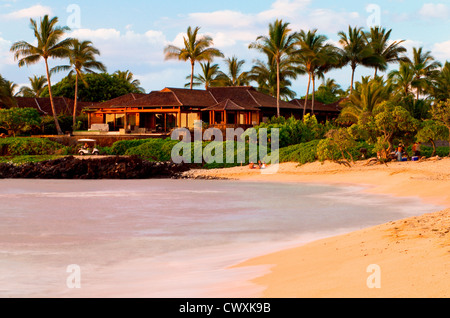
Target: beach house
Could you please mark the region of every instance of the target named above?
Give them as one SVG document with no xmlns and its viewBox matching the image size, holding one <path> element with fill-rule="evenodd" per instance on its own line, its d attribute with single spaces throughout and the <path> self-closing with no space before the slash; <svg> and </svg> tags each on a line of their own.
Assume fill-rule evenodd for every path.
<svg viewBox="0 0 450 318">
<path fill-rule="evenodd" d="M 169 132 L 175 128 L 186 128 L 193 129 L 195 121 L 202 120 L 207 126 L 222 129 L 240 127 L 244 129 L 258 124 L 277 114 L 277 100 L 271 96 L 262 93 L 250 86 L 242 87 L 211 87 L 206 90 L 197 90 L 174 88 L 165 88 L 160 91 L 153 91 L 148 94 L 129 94 L 105 102 L 85 107 L 84 112 L 88 114 L 89 126 L 92 131 L 99 130 L 129 134 L 162 133 Z M 302 108 L 297 104 L 279 101 L 281 116 L 289 117 L 294 116 L 301 119 Z"/>
</svg>

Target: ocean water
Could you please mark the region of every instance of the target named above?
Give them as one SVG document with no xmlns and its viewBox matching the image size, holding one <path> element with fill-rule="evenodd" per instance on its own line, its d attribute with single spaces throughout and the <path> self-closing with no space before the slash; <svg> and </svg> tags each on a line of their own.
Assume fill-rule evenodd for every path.
<svg viewBox="0 0 450 318">
<path fill-rule="evenodd" d="M 209 180 L 0 180 L 0 297 L 257 297 L 263 288 L 248 281 L 266 272 L 269 267 L 229 268 L 234 264 L 252 257 L 319 239 L 387 222 L 438 210 L 436 206 L 423 204 L 417 198 L 399 198 L 364 193 L 360 187 L 288 183 L 271 183 Z M 68 271 L 70 265 L 77 265 L 77 272 Z"/>
</svg>

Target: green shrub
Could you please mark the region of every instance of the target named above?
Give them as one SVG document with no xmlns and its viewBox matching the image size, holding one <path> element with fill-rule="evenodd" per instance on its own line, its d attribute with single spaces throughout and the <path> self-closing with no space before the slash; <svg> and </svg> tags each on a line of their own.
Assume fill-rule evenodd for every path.
<svg viewBox="0 0 450 318">
<path fill-rule="evenodd" d="M 134 139 L 132 140 L 123 140 L 115 142 L 111 147 L 111 153 L 117 155 L 125 155 L 128 149 L 129 150 L 130 149 L 141 145 L 154 139 Z"/>
<path fill-rule="evenodd" d="M 64 146 L 58 143 L 45 138 L 5 138 L 0 140 L 0 147 L 2 155 L 18 156 L 33 155 L 64 155 L 68 154 L 68 149 Z"/>
<path fill-rule="evenodd" d="M 290 146 L 286 147 L 280 149 L 280 163 L 287 162 L 297 162 L 303 164 L 310 162 L 313 162 L 317 160 L 317 147 L 320 141 L 321 140 L 315 140 L 308 142 Z"/>
<path fill-rule="evenodd" d="M 322 139 L 317 146 L 317 159 L 322 162 L 326 160 L 333 160 L 331 161 L 342 159 L 342 155 L 339 149 L 335 147 L 331 140 L 327 138 L 328 139 Z M 360 141 L 353 147 L 349 149 L 349 151 L 353 157 L 354 160 L 361 159 L 361 149 L 367 149 L 366 159 L 372 157 L 376 155 L 374 151 L 374 146 L 369 144 L 364 141 Z M 351 160 L 351 157 L 346 153 L 344 153 L 345 159 Z"/>
<path fill-rule="evenodd" d="M 116 149 L 120 149 L 120 151 L 126 147 L 123 146 L 128 146 L 133 144 L 137 144 L 137 146 L 127 149 L 124 154 L 130 156 L 135 155 L 149 161 L 171 161 L 171 153 L 173 146 L 179 142 L 175 140 L 165 139 L 167 140 L 159 139 L 148 139 L 143 142 L 141 140 L 133 141 L 129 141 L 124 144 L 120 144 L 119 146 L 124 148 L 115 148 L 116 142 L 113 146 L 112 151 L 118 154 Z"/>
</svg>

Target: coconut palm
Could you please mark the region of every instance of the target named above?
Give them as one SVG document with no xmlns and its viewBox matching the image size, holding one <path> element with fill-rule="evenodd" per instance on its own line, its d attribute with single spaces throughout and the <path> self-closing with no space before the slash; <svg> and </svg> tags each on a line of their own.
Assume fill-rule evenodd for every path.
<svg viewBox="0 0 450 318">
<path fill-rule="evenodd" d="M 392 92 L 392 85 L 388 82 L 383 81 L 380 77 L 373 79 L 367 76 L 362 78 L 361 82 L 355 82 L 355 88 L 344 103 L 344 107 L 341 113 L 340 118 L 355 123 L 369 116 L 372 116 L 375 108 L 383 102 L 389 100 Z"/>
<path fill-rule="evenodd" d="M 328 56 L 325 52 L 331 52 L 331 45 L 326 43 L 327 39 L 326 36 L 317 34 L 317 29 L 306 32 L 302 29 L 298 35 L 298 44 L 300 48 L 296 53 L 299 64 L 303 65 L 303 69 L 308 73 L 308 83 L 303 112 L 303 116 L 305 116 L 311 82 L 313 83 L 312 113 L 313 113 L 315 90 L 315 81 L 316 77 L 323 77 L 323 72 L 319 71 L 319 68 L 327 63 Z"/>
<path fill-rule="evenodd" d="M 38 63 L 42 59 L 44 60 L 45 64 L 48 87 L 52 111 L 58 135 L 59 134 L 63 134 L 58 121 L 56 110 L 54 104 L 51 86 L 50 73 L 48 62 L 48 58 L 63 58 L 67 57 L 69 48 L 72 41 L 72 39 L 68 38 L 63 39 L 65 33 L 70 29 L 66 26 L 62 27 L 57 26 L 58 18 L 56 17 L 50 19 L 48 15 L 46 15 L 40 19 L 39 24 L 34 20 L 30 18 L 30 26 L 37 40 L 37 45 L 33 45 L 25 41 L 21 41 L 14 43 L 11 47 L 11 51 L 14 52 L 14 56 L 18 63 L 19 67 L 27 66 Z"/>
<path fill-rule="evenodd" d="M 47 89 L 47 80 L 45 76 L 38 76 L 34 75 L 33 77 L 29 77 L 30 87 L 26 86 L 21 87 L 20 90 L 19 94 L 24 97 L 40 97 L 40 96 L 46 87 Z"/>
<path fill-rule="evenodd" d="M 414 83 L 414 79 L 415 73 L 413 68 L 411 64 L 406 62 L 401 62 L 398 70 L 393 70 L 388 74 L 388 78 L 392 83 L 395 87 L 396 91 L 404 97 L 411 95 L 411 88 Z"/>
<path fill-rule="evenodd" d="M 277 66 L 269 58 L 268 61 L 264 62 L 260 60 L 256 60 L 254 65 L 248 74 L 249 81 L 255 81 L 258 85 L 258 90 L 263 93 L 276 97 L 279 88 L 280 99 L 295 99 L 296 93 L 290 89 L 291 83 L 290 79 L 295 79 L 298 74 L 297 69 L 294 65 L 293 61 L 286 59 L 282 61 L 280 65 L 279 82 L 279 87 L 278 85 Z"/>
<path fill-rule="evenodd" d="M 145 89 L 140 86 L 141 84 L 141 82 L 137 79 L 134 78 L 134 75 L 130 70 L 124 71 L 117 70 L 113 75 L 128 82 L 129 83 L 136 89 L 136 92 L 143 93 L 145 94 Z"/>
<path fill-rule="evenodd" d="M 279 103 L 280 99 L 280 84 L 281 80 L 280 75 L 280 66 L 283 62 L 283 60 L 289 59 L 289 57 L 295 50 L 298 35 L 295 32 L 291 33 L 291 29 L 289 28 L 289 24 L 277 19 L 274 23 L 269 24 L 269 32 L 268 36 L 261 36 L 257 37 L 256 41 L 250 44 L 248 48 L 255 49 L 266 54 L 270 60 L 273 60 L 276 66 L 277 86 L 277 92 L 276 96 L 277 100 L 277 116 L 280 117 L 280 107 Z"/>
<path fill-rule="evenodd" d="M 51 71 L 51 73 L 55 72 L 68 71 L 70 70 L 69 76 L 75 73 L 75 93 L 74 98 L 73 121 L 73 129 L 75 129 L 77 112 L 78 96 L 78 86 L 79 80 L 82 80 L 86 88 L 88 85 L 84 78 L 84 73 L 94 73 L 94 70 L 98 70 L 106 73 L 106 67 L 100 62 L 96 60 L 95 56 L 100 54 L 99 50 L 93 46 L 91 41 L 80 41 L 77 39 L 73 39 L 70 45 L 68 56 L 70 65 L 65 65 L 54 67 Z"/>
<path fill-rule="evenodd" d="M 430 51 L 424 52 L 422 47 L 418 48 L 413 48 L 413 58 L 411 61 L 415 73 L 413 87 L 416 88 L 416 99 L 419 99 L 420 94 L 423 92 L 424 88 L 428 85 L 428 81 L 431 77 L 435 75 L 439 68 L 442 66 L 440 62 L 436 61 L 435 60 Z"/>
<path fill-rule="evenodd" d="M 222 80 L 218 77 L 221 75 L 220 73 L 218 64 L 212 64 L 209 62 L 205 63 L 199 63 L 202 69 L 202 73 L 194 76 L 194 81 L 191 86 L 197 86 L 204 85 L 205 89 L 214 86 L 221 86 Z M 191 83 L 189 82 L 185 84 L 185 87 L 190 87 Z M 186 79 L 190 79 L 191 75 L 187 75 Z"/>
<path fill-rule="evenodd" d="M 385 71 L 387 70 L 387 65 L 394 63 L 405 62 L 409 59 L 402 53 L 406 53 L 407 49 L 400 45 L 404 42 L 404 40 L 398 41 L 391 41 L 389 40 L 392 30 L 386 31 L 386 28 L 376 27 L 372 27 L 369 32 L 364 33 L 365 40 L 368 44 L 368 45 L 377 56 L 382 59 L 382 63 L 375 64 L 375 70 L 374 77 L 376 77 L 378 70 Z"/>
<path fill-rule="evenodd" d="M 211 47 L 213 45 L 213 41 L 211 37 L 206 35 L 200 37 L 198 33 L 201 27 L 197 27 L 193 29 L 189 26 L 187 30 L 187 35 L 184 39 L 184 47 L 179 48 L 173 45 L 169 45 L 164 49 L 165 59 L 175 59 L 183 61 L 190 61 L 191 65 L 191 72 L 190 89 L 193 89 L 194 74 L 195 62 L 212 62 L 215 57 L 223 57 L 223 54 L 218 49 Z"/>
<path fill-rule="evenodd" d="M 342 58 L 341 62 L 343 66 L 350 64 L 352 71 L 351 79 L 350 94 L 353 90 L 354 82 L 354 77 L 355 71 L 358 65 L 374 67 L 376 66 L 381 67 L 384 63 L 383 59 L 378 56 L 373 52 L 372 48 L 368 45 L 363 32 L 361 28 L 348 26 L 348 35 L 343 31 L 338 32 L 338 36 L 340 37 L 339 42 L 342 46 L 341 54 Z"/>
<path fill-rule="evenodd" d="M 428 87 L 427 88 L 429 93 L 435 100 L 440 101 L 445 101 L 450 98 L 450 62 L 447 61 L 442 69 L 438 72 L 432 76 Z"/>
<path fill-rule="evenodd" d="M 227 67 L 228 73 L 220 72 L 219 77 L 222 82 L 222 86 L 245 86 L 249 84 L 248 72 L 242 72 L 242 68 L 245 63 L 245 60 L 240 60 L 235 56 L 225 59 L 225 63 Z"/>
<path fill-rule="evenodd" d="M 18 85 L 12 82 L 5 79 L 0 75 L 0 106 L 11 107 L 17 106 L 17 103 L 15 98 L 16 96 L 15 92 L 17 88 Z"/>
</svg>

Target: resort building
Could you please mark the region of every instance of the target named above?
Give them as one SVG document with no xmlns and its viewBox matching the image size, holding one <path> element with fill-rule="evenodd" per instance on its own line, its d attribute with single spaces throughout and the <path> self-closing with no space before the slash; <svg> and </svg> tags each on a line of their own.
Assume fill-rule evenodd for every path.
<svg viewBox="0 0 450 318">
<path fill-rule="evenodd" d="M 230 128 L 248 128 L 267 120 L 277 114 L 277 99 L 262 93 L 250 86 L 244 87 L 211 87 L 206 90 L 195 90 L 175 88 L 165 88 L 160 91 L 154 91 L 148 94 L 128 94 L 106 102 L 86 107 L 83 111 L 88 114 L 90 131 L 103 131 L 139 134 L 169 132 L 175 128 L 186 128 L 193 129 L 195 121 L 202 120 L 207 126 L 221 129 Z M 280 101 L 280 112 L 282 116 L 289 117 L 294 116 L 301 119 L 302 108 L 296 104 Z"/>
<path fill-rule="evenodd" d="M 340 101 L 330 104 L 324 104 L 315 100 L 313 109 L 312 105 L 312 101 L 308 100 L 306 103 L 306 114 L 310 114 L 313 113 L 316 117 L 319 122 L 330 121 L 337 118 L 341 112 Z M 301 109 L 303 115 L 303 110 L 305 106 L 305 99 L 295 99 L 289 102 L 295 105 L 298 105 Z"/>
<path fill-rule="evenodd" d="M 25 97 L 15 97 L 16 107 L 23 108 L 34 108 L 43 116 L 52 116 L 53 114 L 51 105 L 50 98 L 46 97 L 45 98 Z M 55 109 L 58 116 L 63 115 L 72 116 L 73 113 L 74 101 L 75 100 L 63 97 L 54 97 L 53 100 Z M 77 101 L 77 113 L 80 114 L 83 108 L 95 105 L 95 103 Z"/>
</svg>

